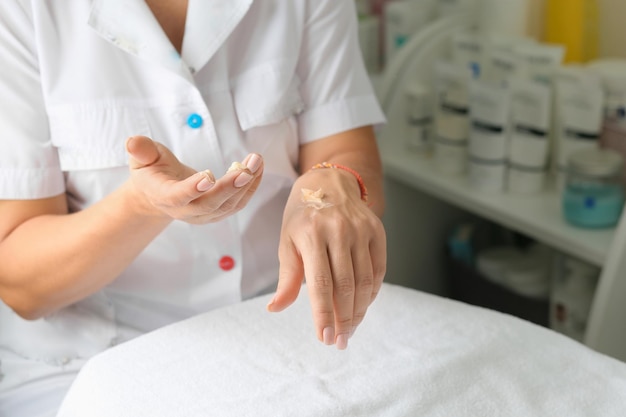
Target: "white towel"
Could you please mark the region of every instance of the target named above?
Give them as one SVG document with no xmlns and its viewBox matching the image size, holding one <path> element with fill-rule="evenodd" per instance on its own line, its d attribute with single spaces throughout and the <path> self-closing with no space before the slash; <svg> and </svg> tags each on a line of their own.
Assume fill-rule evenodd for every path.
<svg viewBox="0 0 626 417">
<path fill-rule="evenodd" d="M 59 417 L 284 416 L 481 416 L 626 416 L 626 364 L 597 353 L 564 336 L 510 316 L 397 286 L 386 284 L 344 352 L 322 344 L 315 339 L 307 293 L 304 287 L 296 304 L 281 313 L 268 313 L 265 309 L 269 296 L 256 299 L 201 315 L 143 336 L 102 353 L 88 362 L 75 381 L 59 413 Z"/>
</svg>

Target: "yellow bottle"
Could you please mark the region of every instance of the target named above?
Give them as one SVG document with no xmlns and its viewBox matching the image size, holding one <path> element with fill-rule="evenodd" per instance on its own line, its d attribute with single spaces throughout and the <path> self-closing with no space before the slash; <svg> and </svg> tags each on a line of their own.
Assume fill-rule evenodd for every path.
<svg viewBox="0 0 626 417">
<path fill-rule="evenodd" d="M 585 63 L 598 57 L 599 43 L 599 9 L 598 0 L 546 0 L 545 42 L 566 45 L 566 54 L 563 62 L 570 62 Z"/>
</svg>

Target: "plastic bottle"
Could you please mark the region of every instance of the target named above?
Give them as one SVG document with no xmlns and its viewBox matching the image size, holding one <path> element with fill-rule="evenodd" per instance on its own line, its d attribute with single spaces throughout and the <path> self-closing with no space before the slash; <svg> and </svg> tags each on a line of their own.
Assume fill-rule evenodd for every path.
<svg viewBox="0 0 626 417">
<path fill-rule="evenodd" d="M 432 90 L 421 83 L 417 83 L 409 86 L 406 91 L 407 107 L 407 121 L 409 128 L 407 143 L 408 149 L 423 152 L 430 151 L 432 146 L 431 134 L 433 123 L 434 99 Z"/>
<path fill-rule="evenodd" d="M 599 50 L 599 8 L 597 0 L 547 0 L 545 19 L 545 38 L 546 42 L 561 44 L 566 46 L 565 62 L 577 62 L 584 63 L 596 58 Z"/>
</svg>

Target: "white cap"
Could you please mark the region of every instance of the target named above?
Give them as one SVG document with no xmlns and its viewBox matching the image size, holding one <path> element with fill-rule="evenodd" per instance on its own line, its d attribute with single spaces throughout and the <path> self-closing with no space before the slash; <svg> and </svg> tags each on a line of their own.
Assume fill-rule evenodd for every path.
<svg viewBox="0 0 626 417">
<path fill-rule="evenodd" d="M 580 149 L 571 153 L 568 159 L 568 166 L 570 170 L 586 175 L 598 177 L 610 177 L 620 172 L 623 165 L 623 157 L 617 152 L 613 150 L 604 148 L 589 148 L 587 149 Z"/>
</svg>

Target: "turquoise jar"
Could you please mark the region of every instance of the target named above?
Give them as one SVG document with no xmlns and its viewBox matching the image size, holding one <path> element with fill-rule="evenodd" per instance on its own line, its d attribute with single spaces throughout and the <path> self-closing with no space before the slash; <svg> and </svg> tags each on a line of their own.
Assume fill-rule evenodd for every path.
<svg viewBox="0 0 626 417">
<path fill-rule="evenodd" d="M 588 228 L 601 228 L 615 226 L 619 220 L 624 203 L 624 190 L 622 182 L 623 160 L 620 154 L 609 149 L 591 148 L 593 149 L 582 149 L 571 154 L 568 159 L 567 172 L 562 198 L 562 206 L 565 219 L 573 225 Z"/>
</svg>

